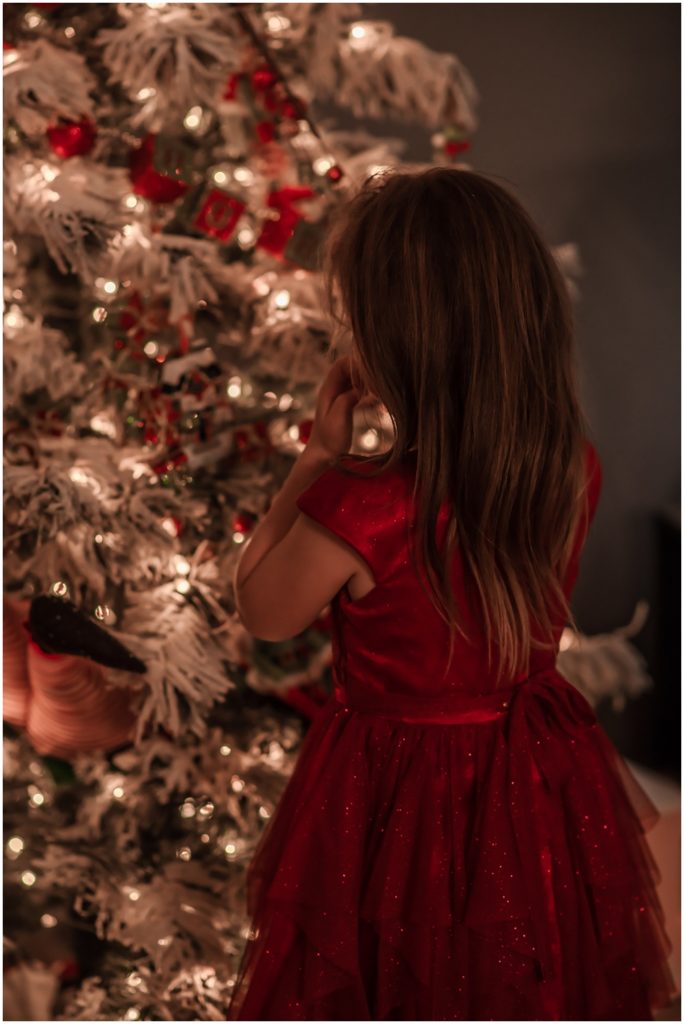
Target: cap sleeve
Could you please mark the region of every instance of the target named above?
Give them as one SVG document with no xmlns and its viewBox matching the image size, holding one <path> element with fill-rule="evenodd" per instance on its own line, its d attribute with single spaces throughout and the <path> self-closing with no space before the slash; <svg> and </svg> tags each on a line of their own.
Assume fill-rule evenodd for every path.
<svg viewBox="0 0 684 1024">
<path fill-rule="evenodd" d="M 377 583 L 382 575 L 382 564 L 377 545 L 378 522 L 376 497 L 373 486 L 375 481 L 362 478 L 355 473 L 347 473 L 333 466 L 327 469 L 296 498 L 296 505 L 301 511 L 344 541 L 362 557 L 369 567 Z"/>
</svg>

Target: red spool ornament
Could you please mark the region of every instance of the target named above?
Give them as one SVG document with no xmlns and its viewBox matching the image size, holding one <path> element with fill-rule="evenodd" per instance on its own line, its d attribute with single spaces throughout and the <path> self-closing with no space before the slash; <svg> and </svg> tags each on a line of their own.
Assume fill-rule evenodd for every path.
<svg viewBox="0 0 684 1024">
<path fill-rule="evenodd" d="M 87 154 L 93 149 L 97 133 L 94 123 L 85 117 L 79 122 L 67 121 L 61 124 L 48 127 L 47 136 L 50 147 L 55 154 L 63 159 Z"/>
<path fill-rule="evenodd" d="M 270 66 L 265 64 L 257 68 L 252 72 L 251 79 L 251 84 L 255 93 L 261 93 L 265 92 L 274 86 L 278 81 L 278 76 Z"/>
<path fill-rule="evenodd" d="M 155 203 L 161 204 L 173 202 L 185 194 L 189 187 L 187 183 L 159 172 L 153 166 L 157 136 L 150 133 L 143 141 L 139 148 L 132 150 L 130 157 L 130 175 L 133 191 L 137 194 Z"/>
<path fill-rule="evenodd" d="M 196 218 L 193 226 L 206 234 L 217 238 L 223 241 L 227 241 L 233 233 L 238 220 L 245 208 L 245 203 L 230 195 L 218 189 L 213 189 L 208 193 Z"/>
</svg>

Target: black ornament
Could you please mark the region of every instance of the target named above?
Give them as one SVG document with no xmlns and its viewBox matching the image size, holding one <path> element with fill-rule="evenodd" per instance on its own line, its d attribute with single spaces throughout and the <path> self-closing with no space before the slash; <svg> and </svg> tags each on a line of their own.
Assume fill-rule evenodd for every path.
<svg viewBox="0 0 684 1024">
<path fill-rule="evenodd" d="M 100 625 L 82 612 L 72 603 L 56 596 L 40 595 L 32 599 L 28 620 L 31 637 L 46 653 L 75 655 L 86 658 L 106 667 L 142 674 L 146 671 L 146 665 Z"/>
</svg>

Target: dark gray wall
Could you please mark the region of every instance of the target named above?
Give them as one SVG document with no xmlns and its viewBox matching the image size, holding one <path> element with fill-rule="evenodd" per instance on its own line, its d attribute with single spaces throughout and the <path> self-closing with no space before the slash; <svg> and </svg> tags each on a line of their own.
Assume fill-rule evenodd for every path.
<svg viewBox="0 0 684 1024">
<path fill-rule="evenodd" d="M 456 53 L 473 77 L 481 98 L 478 110 L 480 125 L 466 159 L 475 169 L 503 177 L 532 213 L 549 243 L 577 242 L 583 264 L 577 338 L 583 402 L 604 467 L 604 490 L 575 591 L 574 607 L 581 628 L 593 634 L 627 623 L 640 597 L 652 603 L 651 621 L 636 642 L 645 654 L 661 688 L 679 690 L 679 677 L 662 679 L 673 670 L 662 662 L 657 519 L 662 507 L 679 501 L 680 471 L 680 10 L 677 4 L 481 4 L 364 4 L 363 17 L 391 20 L 397 34 L 410 35 L 437 50 Z M 429 159 L 428 131 L 405 127 L 395 133 L 411 140 L 410 156 Z M 626 731 L 622 746 L 641 757 L 639 742 Z"/>
</svg>

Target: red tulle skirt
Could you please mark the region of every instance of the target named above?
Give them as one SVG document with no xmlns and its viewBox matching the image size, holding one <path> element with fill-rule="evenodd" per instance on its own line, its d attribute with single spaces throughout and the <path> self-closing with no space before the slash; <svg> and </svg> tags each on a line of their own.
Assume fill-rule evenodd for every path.
<svg viewBox="0 0 684 1024">
<path fill-rule="evenodd" d="M 553 669 L 498 694 L 475 697 L 462 694 L 430 705 L 430 718 L 410 699 L 386 698 L 386 706 L 349 707 L 340 693 L 323 706 L 307 734 L 294 774 L 259 843 L 248 874 L 248 909 L 253 921 L 226 1019 L 255 1020 L 646 1020 L 678 994 L 667 962 L 671 947 L 656 890 L 659 873 L 643 833 L 657 821 L 659 814 L 599 725 L 588 702 Z"/>
</svg>

